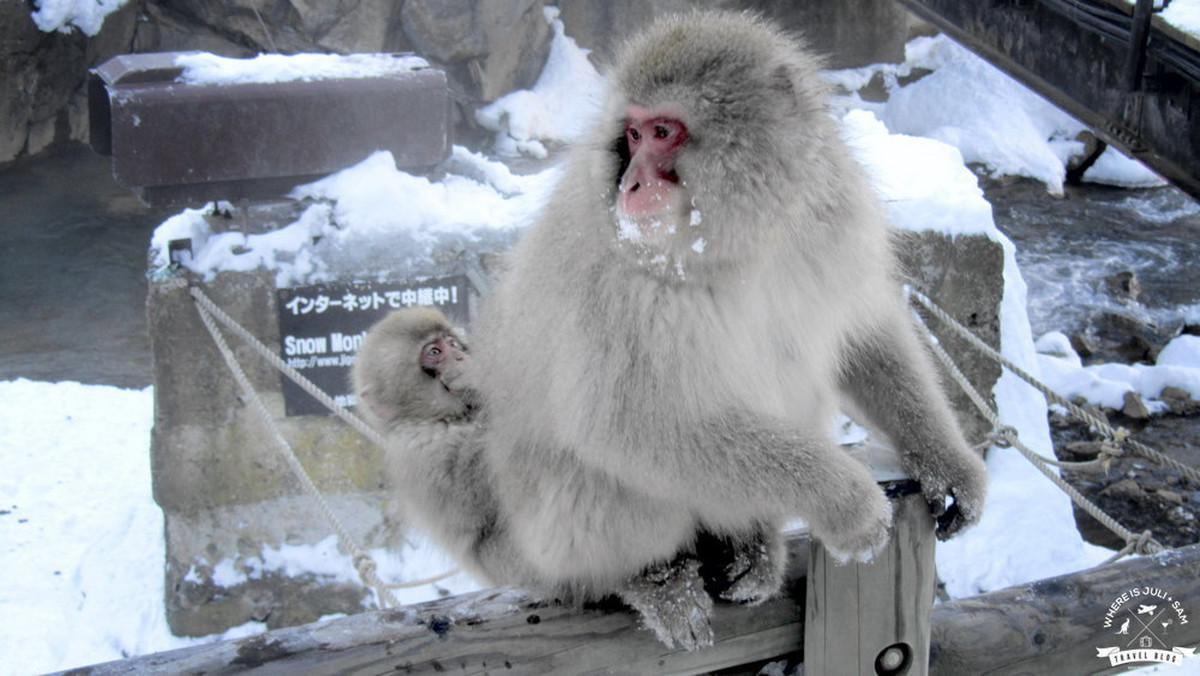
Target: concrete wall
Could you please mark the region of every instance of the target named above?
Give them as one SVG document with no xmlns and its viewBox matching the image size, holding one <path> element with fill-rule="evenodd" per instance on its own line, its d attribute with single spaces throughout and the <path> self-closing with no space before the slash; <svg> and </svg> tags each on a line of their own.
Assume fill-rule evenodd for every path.
<svg viewBox="0 0 1200 676">
<path fill-rule="evenodd" d="M 241 390 L 201 319 L 189 289 L 195 286 L 263 344 L 280 354 L 281 315 L 273 271 L 259 270 L 248 272 L 222 272 L 205 282 L 183 269 L 150 282 L 147 305 L 155 387 L 155 413 L 151 444 L 154 498 L 163 511 L 167 528 L 166 607 L 171 629 L 178 635 L 205 636 L 251 621 L 265 622 L 272 628 L 314 621 L 324 614 L 361 612 L 374 600 L 360 585 L 309 574 L 294 576 L 264 570 L 264 560 L 289 546 L 323 544 L 336 533 L 314 499 L 304 491 L 274 439 Z M 361 548 L 398 547 L 404 535 L 402 525 L 386 522 L 391 496 L 382 490 L 381 450 L 345 423 L 318 407 L 320 414 L 287 415 L 283 375 L 224 327 L 227 342 L 279 429 L 340 521 Z M 436 249 L 430 258 L 416 261 L 394 271 L 397 281 L 468 275 L 469 265 L 485 266 L 490 250 L 511 244 L 511 236 L 480 244 L 478 251 L 449 239 L 446 246 L 455 256 Z M 215 233 L 233 230 L 251 234 L 269 231 L 298 219 L 307 204 L 283 202 L 246 207 L 205 217 Z M 477 311 L 475 293 L 469 290 L 461 307 L 445 307 L 452 318 Z"/>
<path fill-rule="evenodd" d="M 368 600 L 364 589 L 308 576 L 292 578 L 275 573 L 252 577 L 267 548 L 317 543 L 334 533 L 312 501 L 307 498 L 262 423 L 245 400 L 196 312 L 185 277 L 175 277 L 150 284 L 148 308 L 155 378 L 155 417 L 151 443 L 154 496 L 166 516 L 168 621 L 176 635 L 205 636 L 255 619 L 274 627 L 309 622 L 332 612 L 358 612 Z M 252 383 L 312 478 L 364 546 L 379 548 L 384 497 L 380 490 L 380 450 L 340 421 L 322 416 L 285 417 L 280 375 L 233 337 L 229 340 Z M 278 345 L 278 320 L 272 276 L 265 273 L 223 273 L 201 288 L 221 307 L 267 345 Z M 214 582 L 214 571 L 221 564 L 248 575 L 244 583 L 226 586 Z"/>
<path fill-rule="evenodd" d="M 982 235 L 950 236 L 940 232 L 898 232 L 900 259 L 905 273 L 913 286 L 936 302 L 939 306 L 986 343 L 997 350 L 1000 345 L 1000 326 L 999 309 L 1003 294 L 1004 253 L 1000 244 Z M 954 334 L 937 319 L 922 312 L 924 321 L 976 389 L 990 401 L 993 387 L 1002 372 L 999 364 L 984 358 L 960 337 Z M 969 442 L 978 444 L 991 430 L 991 425 L 976 409 L 964 392 L 943 371 L 943 382 Z"/>
</svg>

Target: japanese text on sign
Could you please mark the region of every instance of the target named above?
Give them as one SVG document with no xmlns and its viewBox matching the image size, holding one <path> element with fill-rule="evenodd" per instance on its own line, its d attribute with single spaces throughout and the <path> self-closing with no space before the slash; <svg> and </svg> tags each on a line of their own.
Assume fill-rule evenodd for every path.
<svg viewBox="0 0 1200 676">
<path fill-rule="evenodd" d="M 289 365 L 305 375 L 342 405 L 354 405 L 354 397 L 348 386 L 349 372 L 362 341 L 370 327 L 391 311 L 416 305 L 435 306 L 442 310 L 454 325 L 465 326 L 468 322 L 468 289 L 466 277 L 459 276 L 414 283 L 346 283 L 277 290 L 281 355 Z M 283 391 L 287 416 L 328 414 L 325 407 L 284 376 Z"/>
</svg>

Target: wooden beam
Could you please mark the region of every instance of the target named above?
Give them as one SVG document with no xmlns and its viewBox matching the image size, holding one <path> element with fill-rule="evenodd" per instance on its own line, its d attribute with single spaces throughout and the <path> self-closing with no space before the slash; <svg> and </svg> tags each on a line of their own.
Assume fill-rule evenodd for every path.
<svg viewBox="0 0 1200 676">
<path fill-rule="evenodd" d="M 504 587 L 388 611 L 367 612 L 322 623 L 275 630 L 253 637 L 144 656 L 73 670 L 69 674 L 107 676 L 152 673 L 190 673 L 227 674 L 255 668 L 261 673 L 509 673 L 514 674 L 629 673 L 698 673 L 796 654 L 802 644 L 808 538 L 794 535 L 788 542 L 793 558 L 786 595 L 756 608 L 718 604 L 714 618 L 716 646 L 692 653 L 664 649 L 649 632 L 639 629 L 632 612 L 621 609 L 579 609 L 541 601 L 519 591 Z M 1200 646 L 1200 545 L 1193 546 L 934 606 L 930 674 L 1115 673 L 1097 654 L 1097 648 L 1112 646 L 1114 627 L 1104 628 L 1105 615 L 1117 599 L 1134 587 L 1163 590 L 1187 612 L 1187 625 L 1176 620 L 1169 640 L 1180 647 Z"/>
<path fill-rule="evenodd" d="M 915 482 L 907 480 L 889 484 L 893 515 L 893 533 L 888 545 L 870 562 L 839 565 L 818 541 L 810 545 L 805 626 L 804 660 L 807 673 L 873 676 L 877 674 L 899 674 L 922 675 L 927 673 L 930 638 L 930 612 L 935 593 L 934 556 L 935 547 L 934 522 L 924 498 Z"/>
<path fill-rule="evenodd" d="M 254 668 L 260 673 L 418 674 L 436 672 L 530 674 L 615 673 L 702 673 L 801 650 L 808 536 L 794 533 L 788 540 L 790 563 L 786 594 L 756 608 L 719 603 L 713 618 L 715 646 L 694 653 L 667 649 L 650 632 L 639 628 L 634 613 L 620 606 L 582 609 L 542 600 L 513 588 L 497 588 L 388 611 L 373 611 L 321 623 L 278 629 L 253 637 L 149 655 L 67 672 L 76 675 L 110 676 L 155 673 L 232 673 Z"/>
<path fill-rule="evenodd" d="M 1123 649 L 1137 638 L 1138 617 L 1147 622 L 1167 610 L 1156 622 L 1172 620 L 1168 630 L 1158 632 L 1168 647 L 1194 647 L 1200 645 L 1200 544 L 1152 556 L 1133 558 L 1121 562 L 935 606 L 932 616 L 931 674 L 1081 674 L 1118 673 L 1131 667 L 1112 668 L 1109 660 L 1098 657 L 1098 649 L 1117 646 Z M 1134 630 L 1125 636 L 1116 634 L 1127 617 Z M 1138 616 L 1136 612 L 1141 605 L 1158 605 L 1154 612 Z M 1106 616 L 1116 603 L 1118 607 L 1105 627 Z M 1177 602 L 1184 615 L 1168 607 Z M 1148 593 L 1156 590 L 1171 600 Z"/>
</svg>

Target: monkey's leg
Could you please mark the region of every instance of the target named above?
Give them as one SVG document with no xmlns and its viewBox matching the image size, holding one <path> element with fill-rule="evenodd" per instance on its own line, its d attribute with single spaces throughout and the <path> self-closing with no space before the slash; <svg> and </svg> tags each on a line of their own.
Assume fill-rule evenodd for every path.
<svg viewBox="0 0 1200 676">
<path fill-rule="evenodd" d="M 725 601 L 750 605 L 758 605 L 773 597 L 781 587 L 786 565 L 786 550 L 781 535 L 773 523 L 764 523 L 759 528 L 723 537 L 703 530 L 698 536 L 696 548 L 701 564 L 700 573 L 710 594 Z"/>
<path fill-rule="evenodd" d="M 677 645 L 689 651 L 713 645 L 713 635 L 710 621 L 713 605 L 699 574 L 700 562 L 692 556 L 682 555 L 666 563 L 655 564 L 628 580 L 617 593 L 620 599 L 638 612 L 644 627 L 653 631 L 660 642 L 671 648 Z"/>
<path fill-rule="evenodd" d="M 981 458 L 969 449 L 958 427 L 949 404 L 935 378 L 933 368 L 911 325 L 897 324 L 851 346 L 842 382 L 861 413 L 896 445 L 905 470 L 919 482 L 931 511 L 937 520 L 937 537 L 946 539 L 980 519 L 986 493 L 986 468 Z"/>
</svg>

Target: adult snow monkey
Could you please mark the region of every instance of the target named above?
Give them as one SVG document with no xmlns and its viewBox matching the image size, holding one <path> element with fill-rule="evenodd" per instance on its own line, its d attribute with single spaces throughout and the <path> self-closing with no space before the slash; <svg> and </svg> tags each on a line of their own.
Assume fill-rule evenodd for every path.
<svg viewBox="0 0 1200 676">
<path fill-rule="evenodd" d="M 586 140 L 571 150 L 563 177 L 543 212 L 515 248 L 476 328 L 477 350 L 469 369 L 483 412 L 477 444 L 511 565 L 503 580 L 582 599 L 618 593 L 664 641 L 694 648 L 712 641 L 696 555 L 698 538 L 728 542 L 725 598 L 755 604 L 778 590 L 784 564 L 778 528 L 785 519 L 803 517 L 828 550 L 844 559 L 867 560 L 886 543 L 891 508 L 866 468 L 835 446 L 829 432 L 834 411 L 844 405 L 896 445 L 905 469 L 919 481 L 943 539 L 978 520 L 986 492 L 985 466 L 961 435 L 903 302 L 882 208 L 828 115 L 817 61 L 792 39 L 766 22 L 744 14 L 699 12 L 663 19 L 629 42 L 617 58 L 603 114 Z"/>
</svg>

